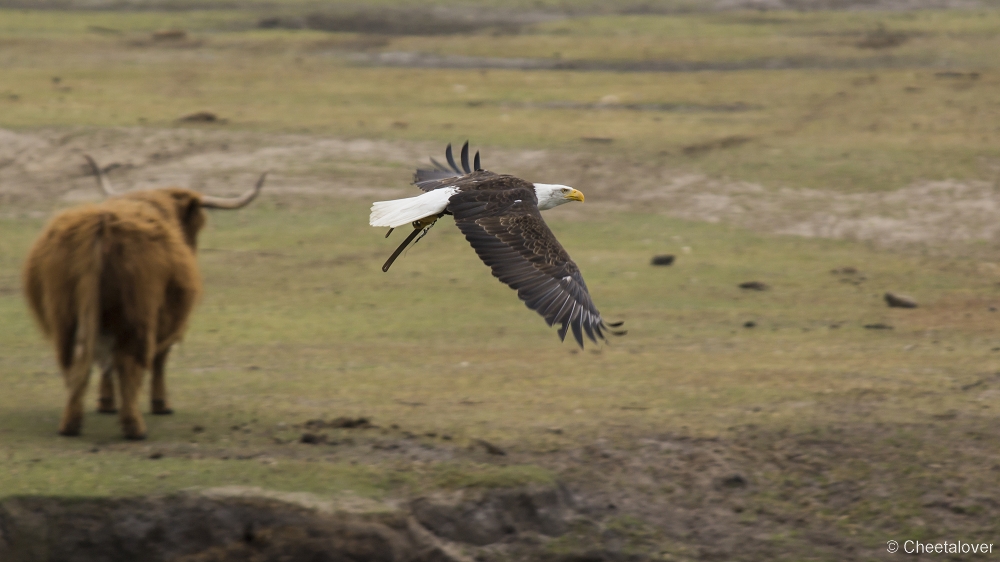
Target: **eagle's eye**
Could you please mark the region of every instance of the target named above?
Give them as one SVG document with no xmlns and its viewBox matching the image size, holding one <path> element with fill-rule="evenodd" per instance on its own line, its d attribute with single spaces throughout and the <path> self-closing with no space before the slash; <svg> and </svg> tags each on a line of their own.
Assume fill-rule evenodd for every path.
<svg viewBox="0 0 1000 562">
<path fill-rule="evenodd" d="M 564 189 L 560 190 L 564 193 L 568 193 L 569 191 L 569 189 L 564 188 Z"/>
</svg>

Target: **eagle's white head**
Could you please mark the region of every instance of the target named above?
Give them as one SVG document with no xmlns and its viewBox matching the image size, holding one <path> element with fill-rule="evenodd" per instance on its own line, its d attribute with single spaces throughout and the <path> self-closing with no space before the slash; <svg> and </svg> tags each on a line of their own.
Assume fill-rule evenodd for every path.
<svg viewBox="0 0 1000 562">
<path fill-rule="evenodd" d="M 568 186 L 556 184 L 549 184 L 535 183 L 534 186 L 538 203 L 539 210 L 546 210 L 571 201 L 584 201 L 584 195 L 580 191 Z"/>
</svg>

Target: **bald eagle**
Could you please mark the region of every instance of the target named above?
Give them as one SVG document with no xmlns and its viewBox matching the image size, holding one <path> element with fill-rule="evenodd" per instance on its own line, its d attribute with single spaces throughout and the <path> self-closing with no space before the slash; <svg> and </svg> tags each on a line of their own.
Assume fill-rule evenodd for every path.
<svg viewBox="0 0 1000 562">
<path fill-rule="evenodd" d="M 397 226 L 412 225 L 413 230 L 387 260 L 382 268 L 385 273 L 404 249 L 421 233 L 425 234 L 445 214 L 453 215 L 457 226 L 495 277 L 515 290 L 526 306 L 540 314 L 550 326 L 559 322 L 558 335 L 562 341 L 570 328 L 579 346 L 583 347 L 583 332 L 594 342 L 606 339 L 605 332 L 620 336 L 626 332 L 616 330 L 622 323 L 605 323 L 592 301 L 579 269 L 542 219 L 540 212 L 571 201 L 584 201 L 584 195 L 576 189 L 563 185 L 532 183 L 510 175 L 497 174 L 481 168 L 479 153 L 475 155 L 473 167 L 469 166 L 469 147 L 467 141 L 461 151 L 462 169 L 456 164 L 450 143 L 445 152 L 448 167 L 431 158 L 433 169 L 418 169 L 414 175 L 414 184 L 426 193 L 415 197 L 374 203 L 371 209 L 370 226 L 390 228 L 387 238 Z"/>
</svg>

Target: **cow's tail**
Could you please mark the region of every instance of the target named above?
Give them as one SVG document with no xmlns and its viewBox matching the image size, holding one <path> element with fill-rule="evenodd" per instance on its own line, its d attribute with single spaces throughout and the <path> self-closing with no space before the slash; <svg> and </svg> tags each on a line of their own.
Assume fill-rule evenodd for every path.
<svg viewBox="0 0 1000 562">
<path fill-rule="evenodd" d="M 74 332 L 66 341 L 71 347 L 64 356 L 64 371 L 66 375 L 66 384 L 71 390 L 82 391 L 86 386 L 94 359 L 100 328 L 100 286 L 107 235 L 107 216 L 101 215 L 96 226 L 89 255 L 82 262 L 74 299 L 76 306 L 75 315 L 76 319 Z"/>
</svg>

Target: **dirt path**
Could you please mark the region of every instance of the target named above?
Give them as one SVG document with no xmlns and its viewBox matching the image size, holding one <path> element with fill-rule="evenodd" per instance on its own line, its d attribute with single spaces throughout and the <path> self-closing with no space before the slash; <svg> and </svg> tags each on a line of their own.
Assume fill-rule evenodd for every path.
<svg viewBox="0 0 1000 562">
<path fill-rule="evenodd" d="M 406 196 L 412 167 L 441 152 L 437 143 L 353 139 L 332 139 L 306 135 L 252 133 L 200 128 L 168 129 L 131 128 L 92 130 L 46 130 L 31 132 L 0 131 L 0 200 L 5 212 L 48 211 L 53 200 L 62 205 L 99 198 L 81 155 L 89 152 L 108 169 L 111 180 L 117 185 L 141 188 L 176 184 L 220 194 L 240 192 L 263 170 L 272 170 L 267 191 L 273 196 L 330 196 L 366 199 Z M 588 206 L 572 211 L 585 216 L 611 209 L 645 209 L 683 219 L 730 223 L 756 231 L 799 236 L 867 241 L 884 248 L 914 247 L 950 251 L 1000 238 L 1000 183 L 984 181 L 923 181 L 894 191 L 853 194 L 811 189 L 773 188 L 747 182 L 720 180 L 647 162 L 623 162 L 619 156 L 545 151 L 518 151 L 484 148 L 483 165 L 541 181 L 570 184 L 588 193 Z"/>
</svg>

